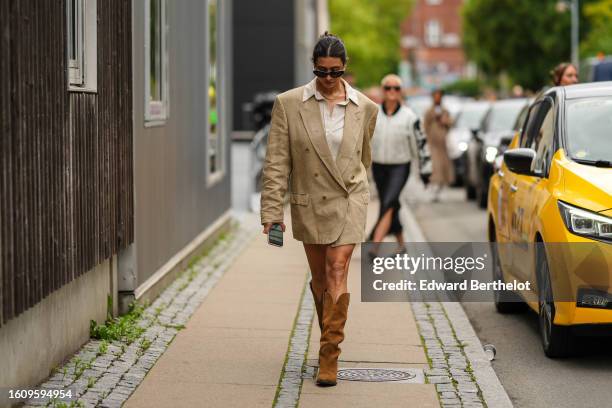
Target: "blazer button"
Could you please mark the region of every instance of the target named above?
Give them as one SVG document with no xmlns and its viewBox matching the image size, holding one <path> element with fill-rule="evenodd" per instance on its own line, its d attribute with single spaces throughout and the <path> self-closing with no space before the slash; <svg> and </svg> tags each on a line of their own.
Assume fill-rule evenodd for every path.
<svg viewBox="0 0 612 408">
<path fill-rule="evenodd" d="M 360 154 L 360 150 L 358 150 L 357 153 Z"/>
<path fill-rule="evenodd" d="M 321 199 L 326 200 L 326 196 L 325 195 L 321 197 L 323 198 Z"/>
<path fill-rule="evenodd" d="M 351 178 L 351 180 L 354 180 L 355 176 L 356 175 L 352 175 Z"/>
<path fill-rule="evenodd" d="M 317 177 L 318 177 L 318 173 L 314 173 L 314 176 Z"/>
<path fill-rule="evenodd" d="M 306 148 L 305 151 L 308 152 L 309 152 L 309 148 Z"/>
</svg>

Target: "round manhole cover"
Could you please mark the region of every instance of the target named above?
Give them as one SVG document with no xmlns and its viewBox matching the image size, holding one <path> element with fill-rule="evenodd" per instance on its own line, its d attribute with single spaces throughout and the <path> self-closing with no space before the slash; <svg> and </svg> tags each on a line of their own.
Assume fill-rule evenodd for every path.
<svg viewBox="0 0 612 408">
<path fill-rule="evenodd" d="M 337 378 L 341 380 L 354 381 L 375 382 L 402 381 L 409 380 L 415 377 L 416 375 L 412 373 L 403 371 L 388 369 L 360 369 L 357 368 L 353 369 L 338 369 Z"/>
</svg>

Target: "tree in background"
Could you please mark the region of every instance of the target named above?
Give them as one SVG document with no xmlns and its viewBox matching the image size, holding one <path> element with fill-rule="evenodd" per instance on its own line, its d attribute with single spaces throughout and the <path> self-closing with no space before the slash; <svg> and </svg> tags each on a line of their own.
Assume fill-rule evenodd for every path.
<svg viewBox="0 0 612 408">
<path fill-rule="evenodd" d="M 558 62 L 569 60 L 571 51 L 569 38 L 570 26 L 570 13 L 559 13 L 557 9 L 558 0 L 467 0 L 462 10 L 463 28 L 463 42 L 466 53 L 485 75 L 493 77 L 506 73 L 512 81 L 528 89 L 535 90 L 550 82 L 549 72 Z"/>
<path fill-rule="evenodd" d="M 581 45 L 581 52 L 583 57 L 589 57 L 597 55 L 599 53 L 612 54 L 612 0 L 598 0 L 584 6 L 584 14 L 590 25 L 590 29 Z"/>
<path fill-rule="evenodd" d="M 354 73 L 358 87 L 376 86 L 385 74 L 397 72 L 400 59 L 400 24 L 411 10 L 412 0 L 329 0 L 329 6 L 331 25 L 331 31 L 342 38 L 346 45 L 349 58 L 348 70 Z"/>
</svg>

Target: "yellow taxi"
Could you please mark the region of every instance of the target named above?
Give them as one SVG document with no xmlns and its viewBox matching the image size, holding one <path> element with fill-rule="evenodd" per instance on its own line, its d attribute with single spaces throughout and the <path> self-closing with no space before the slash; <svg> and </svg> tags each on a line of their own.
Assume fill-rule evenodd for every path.
<svg viewBox="0 0 612 408">
<path fill-rule="evenodd" d="M 612 81 L 551 88 L 538 97 L 530 107 L 523 126 L 505 152 L 499 169 L 491 178 L 487 204 L 488 232 L 494 255 L 493 277 L 497 280 L 531 282 L 530 289 L 520 292 L 495 292 L 495 306 L 500 313 L 519 311 L 525 304 L 538 313 L 541 340 L 545 354 L 550 357 L 562 357 L 572 353 L 575 335 L 603 332 L 609 334 L 612 327 Z"/>
</svg>

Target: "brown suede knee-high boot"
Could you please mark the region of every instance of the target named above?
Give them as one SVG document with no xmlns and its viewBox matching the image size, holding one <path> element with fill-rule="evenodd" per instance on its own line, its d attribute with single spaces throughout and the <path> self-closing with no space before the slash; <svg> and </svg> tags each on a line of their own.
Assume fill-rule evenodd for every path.
<svg viewBox="0 0 612 408">
<path fill-rule="evenodd" d="M 315 305 L 318 320 L 319 326 L 322 332 L 322 327 L 323 319 L 322 315 L 323 311 L 323 307 L 322 303 L 323 301 L 322 297 L 316 295 L 312 285 L 312 281 L 310 281 L 309 285 L 312 293 Z"/>
<path fill-rule="evenodd" d="M 320 341 L 319 360 L 319 368 L 316 383 L 323 386 L 331 386 L 336 385 L 338 364 L 337 363 L 341 350 L 339 345 L 344 339 L 344 327 L 346 322 L 350 297 L 350 293 L 342 293 L 334 304 L 332 296 L 329 292 L 325 291 L 323 299 L 323 327 Z"/>
</svg>

